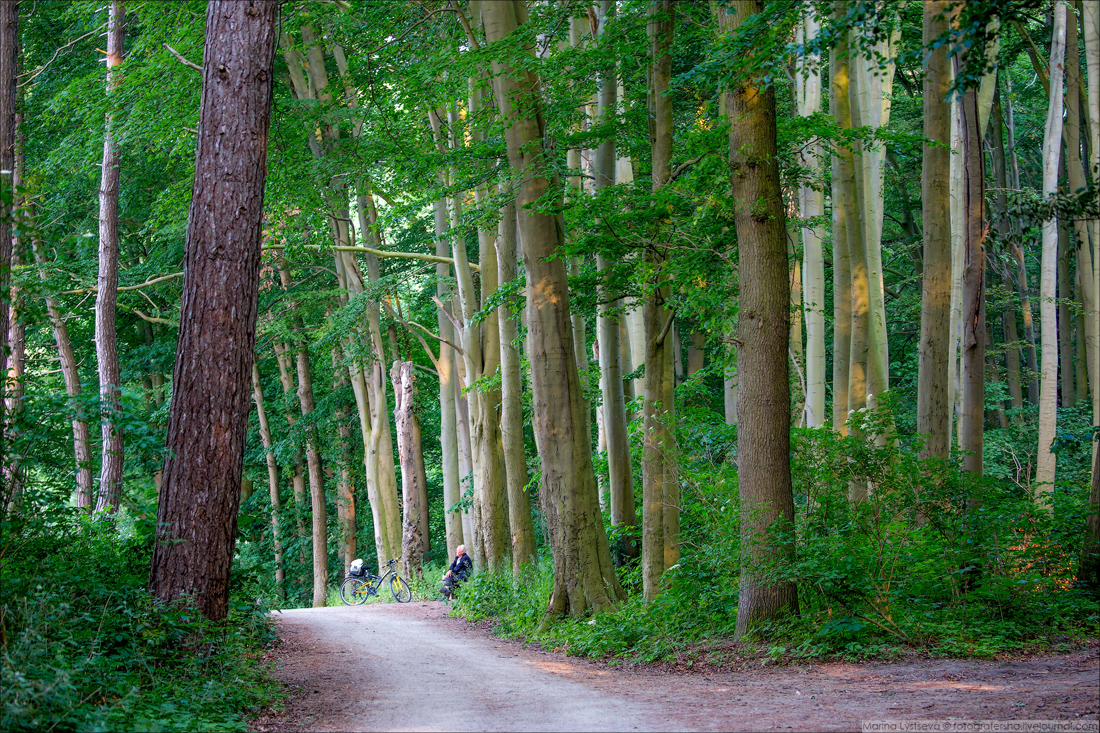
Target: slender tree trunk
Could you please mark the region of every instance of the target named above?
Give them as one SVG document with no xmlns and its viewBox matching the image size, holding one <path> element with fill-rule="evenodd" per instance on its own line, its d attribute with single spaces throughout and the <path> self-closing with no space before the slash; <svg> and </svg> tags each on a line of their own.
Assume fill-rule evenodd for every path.
<svg viewBox="0 0 1100 733">
<path fill-rule="evenodd" d="M 280 522 L 281 499 L 279 491 L 279 470 L 273 448 L 274 443 L 265 405 L 258 365 L 254 360 L 252 368 L 253 401 L 256 407 L 259 432 L 264 449 L 269 481 L 269 490 L 271 505 L 271 522 L 276 573 L 276 584 L 280 597 L 286 599 L 285 581 L 285 568 L 283 562 L 283 552 Z"/>
<path fill-rule="evenodd" d="M 998 191 L 995 201 L 996 213 L 994 217 L 1000 237 L 1006 242 L 1012 236 L 1012 225 L 1008 215 L 1007 192 L 1008 185 L 1007 170 L 1008 163 L 1003 130 L 1004 120 L 999 89 L 994 94 L 991 119 L 992 158 L 995 181 Z M 1023 396 L 1021 382 L 1021 361 L 1015 309 L 1008 298 L 1015 289 L 1006 262 L 1001 273 L 1006 302 L 1002 310 L 1002 329 L 1006 361 L 1006 376 L 1012 408 L 1017 411 L 1023 407 Z"/>
<path fill-rule="evenodd" d="M 984 208 L 984 166 L 982 125 L 979 116 L 977 89 L 971 88 L 963 96 L 960 116 L 964 171 L 962 195 L 965 220 L 963 249 L 961 370 L 962 380 L 962 407 L 960 417 L 960 449 L 965 452 L 964 468 L 975 475 L 982 475 L 984 432 L 986 327 L 985 262 L 984 242 L 986 231 Z"/>
<path fill-rule="evenodd" d="M 1042 260 L 1040 284 L 1041 345 L 1042 361 L 1039 416 L 1038 454 L 1036 471 L 1035 502 L 1040 508 L 1051 511 L 1049 496 L 1054 487 L 1056 459 L 1050 448 L 1056 433 L 1058 342 L 1056 291 L 1057 252 L 1057 221 L 1053 218 L 1044 222 L 1042 232 Z M 1063 96 L 1057 92 L 1050 95 L 1043 147 L 1043 197 L 1048 199 L 1057 193 L 1057 179 L 1063 118 Z M 1067 29 L 1066 3 L 1062 0 L 1055 0 L 1050 58 L 1051 90 L 1062 90 L 1063 63 L 1065 54 Z"/>
<path fill-rule="evenodd" d="M 501 413 L 500 428 L 504 457 L 512 548 L 513 576 L 519 578 L 525 571 L 525 567 L 536 561 L 534 529 L 529 500 L 526 491 L 528 477 L 523 437 L 522 386 L 519 354 L 514 344 L 517 337 L 517 329 L 513 314 L 506 304 L 501 305 L 499 316 L 500 352 L 501 356 Z M 515 202 L 508 202 L 501 210 L 501 220 L 497 241 L 498 284 L 503 285 L 516 278 L 517 227 Z"/>
<path fill-rule="evenodd" d="M 76 357 L 70 339 L 65 319 L 53 299 L 47 296 L 45 302 L 57 345 L 61 372 L 69 401 L 73 438 L 75 475 L 77 486 L 75 505 L 90 511 L 93 504 L 91 459 L 89 426 L 80 406 L 81 386 Z M 45 266 L 46 262 L 41 241 L 35 236 L 32 240 L 33 253 L 38 267 L 40 280 L 46 281 L 47 277 Z"/>
<path fill-rule="evenodd" d="M 403 525 L 402 555 L 406 572 L 423 580 L 423 546 L 420 517 L 426 507 L 421 506 L 420 475 L 418 469 L 418 453 L 422 457 L 421 447 L 416 438 L 414 426 L 414 385 L 415 379 L 412 362 L 395 361 L 389 373 L 394 387 L 395 401 L 394 415 L 397 434 L 402 477 L 403 515 Z"/>
<path fill-rule="evenodd" d="M 334 413 L 337 420 L 340 446 L 339 476 L 337 486 L 336 504 L 338 513 L 339 545 L 343 559 L 343 577 L 348 571 L 357 554 L 356 507 L 351 471 L 352 457 L 351 434 L 343 399 Z M 342 391 L 348 387 L 348 373 L 341 365 L 342 355 L 338 347 L 333 353 L 333 382 L 336 390 Z"/>
<path fill-rule="evenodd" d="M 917 432 L 925 437 L 925 454 L 947 459 L 950 449 L 951 406 L 948 399 L 951 274 L 951 230 L 949 193 L 950 165 L 951 106 L 947 98 L 951 82 L 951 68 L 945 43 L 927 55 L 923 93 L 924 137 L 936 144 L 925 144 L 922 167 L 923 270 L 918 375 Z M 924 3 L 923 42 L 925 48 L 948 29 L 948 0 Z"/>
<path fill-rule="evenodd" d="M 100 393 L 102 447 L 100 477 L 96 511 L 114 512 L 118 508 L 121 496 L 124 461 L 123 435 L 116 422 L 121 406 L 121 379 L 118 361 L 116 326 L 116 309 L 119 255 L 118 219 L 119 155 L 114 138 L 113 114 L 108 112 L 106 118 L 99 195 L 99 259 L 95 313 L 95 337 Z M 118 83 L 118 67 L 122 64 L 125 14 L 121 0 L 113 0 L 109 10 L 107 36 L 107 95 L 111 95 Z"/>
<path fill-rule="evenodd" d="M 643 419 L 644 428 L 642 469 L 643 473 L 642 566 L 643 596 L 649 602 L 659 594 L 661 576 L 669 565 L 665 547 L 669 542 L 665 535 L 669 524 L 664 515 L 673 510 L 666 499 L 669 492 L 667 486 L 675 471 L 673 435 L 670 430 L 674 404 L 665 397 L 674 389 L 673 368 L 673 314 L 665 307 L 669 294 L 668 286 L 660 287 L 656 284 L 664 267 L 665 255 L 655 248 L 648 248 L 645 255 L 647 267 L 653 272 L 653 282 L 643 304 L 645 364 Z M 652 188 L 656 194 L 670 178 L 673 130 L 671 100 L 665 95 L 670 83 L 675 8 L 672 2 L 661 0 L 650 4 L 648 25 L 649 47 L 649 103 L 651 115 Z"/>
<path fill-rule="evenodd" d="M 457 546 L 463 543 L 462 512 L 451 510 L 461 499 L 455 403 L 455 375 L 453 367 L 453 353 L 454 335 L 452 325 L 447 314 L 440 310 L 437 314 L 438 333 L 441 339 L 437 369 L 439 376 L 440 432 L 447 557 L 454 557 Z M 437 255 L 446 256 L 450 253 L 446 238 L 448 228 L 446 201 L 442 199 L 434 203 L 434 209 Z M 450 294 L 444 291 L 444 283 L 449 277 L 450 269 L 447 264 L 439 263 L 436 267 L 436 294 L 442 303 L 450 302 Z"/>
<path fill-rule="evenodd" d="M 305 451 L 311 503 L 312 533 L 313 607 L 324 607 L 326 603 L 328 580 L 327 512 L 325 497 L 324 474 L 319 447 L 319 437 L 312 425 L 306 427 Z M 298 383 L 297 390 L 302 417 L 309 421 L 315 407 L 308 347 L 303 343 L 298 346 L 296 365 Z"/>
<path fill-rule="evenodd" d="M 565 267 L 561 259 L 554 256 L 562 240 L 557 218 L 535 208 L 550 186 L 543 156 L 543 141 L 537 104 L 526 103 L 540 94 L 539 81 L 532 71 L 493 61 L 500 115 L 511 124 L 504 131 L 511 169 L 520 178 L 516 200 L 519 211 L 519 230 L 527 276 L 527 313 L 531 353 L 534 420 L 542 467 L 542 501 L 554 564 L 554 582 L 546 619 L 560 614 L 583 615 L 586 611 L 608 609 L 624 596 L 612 562 L 608 542 L 600 517 L 590 443 L 585 439 L 587 420 L 571 334 L 569 299 Z M 528 19 L 524 0 L 488 3 L 481 8 L 487 43 L 492 44 L 506 38 Z"/>
<path fill-rule="evenodd" d="M 825 308 L 824 262 L 822 248 L 826 233 L 819 220 L 824 214 L 824 193 L 816 179 L 823 179 L 823 147 L 818 141 L 800 153 L 801 164 L 813 172 L 815 180 L 813 184 L 803 184 L 799 191 L 800 215 L 811 225 L 802 227 L 804 287 L 802 305 L 806 326 L 806 427 L 819 427 L 825 424 Z M 798 114 L 802 116 L 811 116 L 821 111 L 822 83 L 817 55 L 799 59 L 801 92 Z M 817 38 L 821 28 L 811 12 L 806 12 L 803 17 L 805 40 L 811 41 Z"/>
<path fill-rule="evenodd" d="M 292 479 L 292 494 L 295 506 L 294 511 L 299 547 L 299 558 L 303 565 L 307 562 L 307 547 L 310 535 L 305 523 L 306 511 L 306 489 L 305 460 L 300 448 L 295 454 L 295 469 Z M 296 400 L 296 389 L 291 369 L 290 352 L 286 346 L 276 342 L 274 348 L 280 373 L 280 381 L 284 391 L 285 411 L 288 426 L 292 429 L 297 420 L 296 416 L 291 406 L 290 399 Z M 280 274 L 283 280 L 284 289 L 289 287 L 289 273 L 280 265 Z"/>
<path fill-rule="evenodd" d="M 1083 90 L 1077 18 L 1073 6 L 1067 8 L 1066 61 L 1065 66 L 1066 88 L 1065 102 L 1066 110 L 1063 133 L 1066 153 L 1065 164 L 1069 192 L 1076 192 L 1088 187 L 1082 155 L 1081 94 Z M 1071 237 L 1074 244 L 1073 251 L 1089 246 L 1088 222 L 1079 219 L 1069 223 L 1060 221 L 1057 287 L 1059 300 L 1058 319 L 1059 325 L 1059 345 L 1062 406 L 1070 406 L 1075 402 L 1073 361 L 1075 356 L 1071 346 L 1072 329 L 1069 303 L 1073 298 L 1070 285 Z"/>
<path fill-rule="evenodd" d="M 234 551 L 256 325 L 267 135 L 271 106 L 274 42 L 279 3 L 271 1 L 230 2 L 215 0 L 207 6 L 206 37 L 194 183 L 186 239 L 180 328 L 166 447 L 167 451 L 150 576 L 150 590 L 163 601 L 174 601 L 184 594 L 193 596 L 204 617 L 223 620 L 228 610 L 230 568 Z"/>
<path fill-rule="evenodd" d="M 9 345 L 9 304 L 6 296 L 9 288 L 12 251 L 12 234 L 11 203 L 14 199 L 11 173 L 14 169 L 17 101 L 17 76 L 20 42 L 18 2 L 2 2 L 0 6 L 0 169 L 9 173 L 0 174 L 0 186 L 4 190 L 0 200 L 0 364 L 6 364 Z M 3 403 L 0 399 L 0 466 L 6 465 L 6 420 Z"/>
<path fill-rule="evenodd" d="M 1081 296 L 1085 344 L 1084 352 L 1087 360 L 1087 377 L 1092 403 L 1092 422 L 1094 427 L 1100 425 L 1100 220 L 1093 219 L 1089 224 L 1091 251 L 1084 241 L 1078 243 L 1078 269 L 1082 285 Z M 1084 36 L 1088 77 L 1089 161 L 1091 171 L 1100 171 L 1100 4 L 1089 2 L 1082 3 Z M 1100 442 L 1093 442 L 1093 490 L 1095 495 L 1100 462 Z"/>
<path fill-rule="evenodd" d="M 609 505 L 612 525 L 632 527 L 636 524 L 632 469 L 628 436 L 621 361 L 620 322 L 611 312 L 620 306 L 620 301 L 613 298 L 609 288 L 601 285 L 599 311 L 599 358 L 603 404 L 601 408 L 607 445 Z M 603 190 L 615 184 L 616 150 L 614 137 L 608 137 L 601 141 L 596 151 L 594 170 L 596 192 Z M 615 121 L 617 103 L 617 81 L 614 62 L 601 70 L 598 108 L 601 125 L 607 126 Z M 607 24 L 614 12 L 614 3 L 610 0 L 601 0 L 599 34 L 601 44 L 607 40 Z M 637 551 L 631 542 L 615 548 L 615 555 L 636 556 Z M 609 272 L 610 267 L 604 255 L 597 254 L 597 266 L 601 273 Z"/>
<path fill-rule="evenodd" d="M 758 569 L 793 559 L 794 545 L 774 533 L 793 531 L 794 509 L 790 475 L 790 431 L 788 361 L 787 354 L 789 323 L 787 251 L 777 152 L 775 92 L 753 80 L 743 80 L 726 94 L 730 124 L 730 153 L 732 197 L 742 203 L 734 213 L 740 256 L 739 367 L 738 478 L 741 518 L 741 569 L 736 634 L 739 638 L 760 622 L 799 610 L 795 583 L 768 581 Z M 718 7 L 719 32 L 734 33 L 763 8 L 757 0 L 738 0 L 728 9 Z"/>
<path fill-rule="evenodd" d="M 6 356 L 4 403 L 0 416 L 8 423 L 2 434 L 8 436 L 6 445 L 12 446 L 18 433 L 23 411 L 26 342 L 24 300 L 22 289 L 13 283 L 9 292 L 8 350 Z M 11 264 L 15 269 L 21 266 L 25 227 L 27 206 L 20 193 L 23 184 L 24 156 L 23 151 L 22 114 L 17 112 L 15 126 L 15 151 L 12 171 L 13 219 Z M 0 455 L 0 496 L 7 498 L 7 514 L 20 513 L 25 478 L 22 466 L 23 456 L 18 449 L 9 454 L 6 460 Z M 21 97 L 16 104 L 21 106 Z"/>
</svg>

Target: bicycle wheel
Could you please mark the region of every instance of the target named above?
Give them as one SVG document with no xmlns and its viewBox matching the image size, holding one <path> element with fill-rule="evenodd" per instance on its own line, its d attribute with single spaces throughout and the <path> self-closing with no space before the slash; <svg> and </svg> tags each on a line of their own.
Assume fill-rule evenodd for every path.
<svg viewBox="0 0 1100 733">
<path fill-rule="evenodd" d="M 412 597 L 412 591 L 408 584 L 399 576 L 395 575 L 390 581 L 390 590 L 395 600 L 399 603 L 407 603 L 411 601 Z"/>
<path fill-rule="evenodd" d="M 366 602 L 370 592 L 371 586 L 369 580 L 353 577 L 349 577 L 342 584 L 340 588 L 340 597 L 343 603 L 347 605 L 360 605 Z"/>
</svg>

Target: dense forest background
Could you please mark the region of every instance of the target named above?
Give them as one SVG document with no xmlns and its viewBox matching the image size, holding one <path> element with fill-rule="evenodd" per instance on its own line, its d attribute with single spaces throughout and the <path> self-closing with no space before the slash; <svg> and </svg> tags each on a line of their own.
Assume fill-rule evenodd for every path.
<svg viewBox="0 0 1100 733">
<path fill-rule="evenodd" d="M 778 655 L 881 654 L 912 647 L 979 656 L 1096 636 L 1097 618 L 1100 231 L 1095 184 L 1100 155 L 1100 12 L 1092 2 L 570 2 L 318 2 L 281 5 L 268 150 L 253 392 L 238 515 L 208 517 L 234 537 L 228 623 L 247 650 L 267 638 L 256 608 L 330 605 L 352 559 L 376 568 L 399 555 L 423 597 L 462 542 L 478 572 L 456 601 L 457 611 L 580 653 L 657 657 L 709 637 L 756 635 Z M 145 594 L 170 414 L 200 101 L 206 2 L 20 2 L 16 122 L 11 162 L 3 457 L 2 638 L 6 721 L 17 725 L 79 707 L 80 682 L 59 702 L 58 669 L 76 671 L 76 653 L 49 666 L 33 661 L 52 632 L 99 608 L 119 608 L 117 643 L 91 628 L 71 645 L 147 649 L 194 633 L 195 613 L 165 610 Z M 109 667 L 125 679 L 99 716 L 137 704 L 149 683 L 116 655 Z M 781 313 L 755 332 L 761 307 Z"/>
</svg>

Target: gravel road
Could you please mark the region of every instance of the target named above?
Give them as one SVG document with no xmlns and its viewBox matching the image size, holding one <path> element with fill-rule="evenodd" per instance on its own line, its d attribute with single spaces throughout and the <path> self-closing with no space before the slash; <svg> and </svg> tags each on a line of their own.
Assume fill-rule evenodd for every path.
<svg viewBox="0 0 1100 733">
<path fill-rule="evenodd" d="M 862 720 L 937 720 L 956 719 L 1096 721 L 1100 705 L 1100 656 L 1096 647 L 1066 655 L 1018 661 L 920 660 L 886 663 L 764 667 L 756 660 L 718 672 L 644 666 L 622 668 L 524 647 L 445 615 L 447 608 L 440 602 L 404 604 L 374 604 L 362 607 L 288 610 L 274 615 L 283 641 L 274 651 L 279 676 L 291 691 L 285 710 L 252 720 L 253 731 L 450 731 L 859 730 Z"/>
</svg>

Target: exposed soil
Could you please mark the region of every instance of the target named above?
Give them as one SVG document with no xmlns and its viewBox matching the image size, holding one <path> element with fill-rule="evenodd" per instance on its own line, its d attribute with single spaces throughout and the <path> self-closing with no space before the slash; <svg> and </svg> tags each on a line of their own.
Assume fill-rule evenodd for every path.
<svg viewBox="0 0 1100 733">
<path fill-rule="evenodd" d="M 808 731 L 859 730 L 863 720 L 1030 720 L 1097 721 L 1100 710 L 1100 650 L 1095 646 L 1075 653 L 1016 661 L 928 660 L 859 664 L 837 663 L 743 669 L 713 672 L 646 665 L 620 667 L 539 650 L 493 636 L 486 630 L 445 615 L 448 607 L 439 602 L 375 605 L 352 608 L 298 609 L 275 614 L 283 642 L 273 652 L 278 674 L 291 692 L 283 711 L 269 713 L 251 723 L 254 731 L 432 731 L 791 730 Z"/>
</svg>

